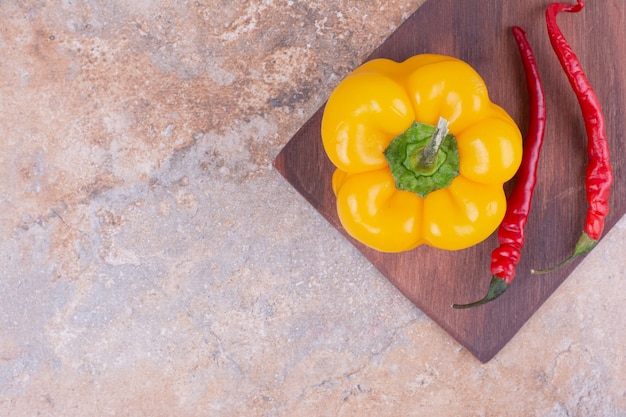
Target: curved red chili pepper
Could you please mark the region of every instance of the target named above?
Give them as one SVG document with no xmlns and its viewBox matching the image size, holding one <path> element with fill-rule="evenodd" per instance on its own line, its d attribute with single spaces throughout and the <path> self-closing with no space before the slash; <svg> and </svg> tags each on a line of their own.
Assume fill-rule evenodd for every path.
<svg viewBox="0 0 626 417">
<path fill-rule="evenodd" d="M 520 52 L 525 72 L 530 104 L 530 117 L 528 131 L 525 142 L 521 164 L 517 176 L 516 183 L 508 199 L 506 213 L 498 231 L 499 246 L 493 250 L 491 258 L 491 268 L 492 277 L 487 294 L 480 300 L 467 304 L 453 304 L 454 309 L 467 308 L 487 303 L 499 297 L 508 287 L 516 275 L 516 267 L 521 257 L 521 250 L 524 244 L 524 231 L 530 210 L 537 178 L 537 169 L 544 137 L 546 124 L 546 104 L 543 86 L 534 55 L 533 51 L 526 37 L 526 32 L 516 25 L 512 30 Z"/>
<path fill-rule="evenodd" d="M 613 180 L 608 143 L 605 131 L 605 121 L 599 100 L 583 70 L 578 58 L 565 38 L 557 23 L 557 15 L 561 12 L 580 12 L 584 6 L 584 0 L 578 0 L 576 4 L 551 3 L 546 10 L 546 19 L 548 32 L 552 47 L 577 97 L 583 117 L 588 140 L 587 145 L 588 162 L 586 170 L 586 197 L 588 206 L 583 233 L 576 244 L 572 255 L 562 262 L 550 268 L 538 271 L 533 269 L 532 273 L 543 273 L 552 271 L 570 262 L 579 256 L 590 251 L 598 242 L 603 232 L 605 219 L 609 211 L 608 201 Z"/>
</svg>

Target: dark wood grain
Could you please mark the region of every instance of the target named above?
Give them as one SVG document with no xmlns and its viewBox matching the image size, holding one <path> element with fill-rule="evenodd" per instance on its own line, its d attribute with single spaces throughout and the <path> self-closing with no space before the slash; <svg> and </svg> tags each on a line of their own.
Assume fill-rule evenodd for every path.
<svg viewBox="0 0 626 417">
<path fill-rule="evenodd" d="M 493 303 L 470 310 L 453 310 L 450 305 L 455 302 L 468 302 L 482 297 L 491 279 L 489 269 L 491 251 L 498 245 L 495 235 L 475 247 L 455 252 L 442 251 L 423 246 L 403 254 L 382 254 L 367 248 L 346 236 L 401 292 L 482 362 L 488 361 L 498 352 L 567 277 L 580 260 L 552 274 L 532 277 L 529 269 L 549 266 L 569 254 L 582 230 L 586 208 L 584 181 L 586 135 L 578 104 L 550 46 L 545 25 L 544 13 L 549 0 L 430 0 L 423 5 L 378 48 L 367 58 L 384 57 L 400 61 L 419 53 L 437 53 L 455 56 L 470 63 L 485 79 L 493 101 L 503 106 L 514 117 L 525 134 L 528 118 L 528 100 L 520 58 L 510 28 L 517 24 L 525 29 L 536 54 L 548 98 L 548 125 L 539 171 L 539 179 L 527 228 L 527 239 L 517 277 L 506 293 Z M 559 23 L 582 63 L 603 104 L 615 173 L 615 179 L 606 231 L 610 229 L 626 212 L 623 159 L 625 154 L 623 135 L 626 95 L 625 4 L 622 0 L 589 1 L 582 13 L 559 15 Z M 319 134 L 323 106 L 297 133 L 276 158 L 275 167 L 326 219 L 345 235 L 335 213 L 335 201 L 330 184 L 333 167 L 324 154 Z"/>
</svg>

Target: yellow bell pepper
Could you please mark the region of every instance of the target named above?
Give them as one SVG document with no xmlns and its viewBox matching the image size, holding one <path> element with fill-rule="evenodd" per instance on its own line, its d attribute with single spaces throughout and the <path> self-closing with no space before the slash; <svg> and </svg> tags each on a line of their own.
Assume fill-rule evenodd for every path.
<svg viewBox="0 0 626 417">
<path fill-rule="evenodd" d="M 382 252 L 399 252 L 412 249 L 422 244 L 449 250 L 463 249 L 481 242 L 497 229 L 504 216 L 507 201 L 502 185 L 514 176 L 521 162 L 522 150 L 522 134 L 513 119 L 499 106 L 491 102 L 485 83 L 478 73 L 465 62 L 448 56 L 423 53 L 400 63 L 386 59 L 377 59 L 365 63 L 344 79 L 331 94 L 324 110 L 321 131 L 324 149 L 336 169 L 332 180 L 339 218 L 347 233 L 364 244 Z"/>
</svg>

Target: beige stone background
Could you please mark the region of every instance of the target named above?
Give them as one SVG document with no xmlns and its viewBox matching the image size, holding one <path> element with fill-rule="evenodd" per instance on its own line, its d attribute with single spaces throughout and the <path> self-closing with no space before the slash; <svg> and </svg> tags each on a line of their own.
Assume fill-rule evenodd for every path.
<svg viewBox="0 0 626 417">
<path fill-rule="evenodd" d="M 291 137 L 325 100 L 334 86 L 419 7 L 423 0 L 322 1 L 250 0 L 173 1 L 58 1 L 0 0 L 0 416 L 622 416 L 626 416 L 626 327 L 624 318 L 626 223 L 623 219 L 495 359 L 483 365 L 403 297 L 271 168 L 272 160 Z"/>
</svg>

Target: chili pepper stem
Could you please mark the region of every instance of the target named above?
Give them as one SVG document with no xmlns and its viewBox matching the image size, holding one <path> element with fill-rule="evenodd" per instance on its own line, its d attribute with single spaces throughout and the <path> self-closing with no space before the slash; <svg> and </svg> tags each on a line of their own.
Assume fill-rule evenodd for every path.
<svg viewBox="0 0 626 417">
<path fill-rule="evenodd" d="M 509 286 L 503 279 L 493 276 L 491 281 L 489 287 L 487 294 L 481 299 L 477 301 L 471 303 L 465 304 L 454 304 L 451 306 L 455 309 L 464 309 L 474 307 L 485 304 L 489 302 L 494 300 L 504 293 Z"/>
<path fill-rule="evenodd" d="M 531 274 L 544 274 L 555 271 L 568 264 L 574 260 L 578 257 L 591 251 L 596 245 L 598 241 L 591 238 L 588 234 L 583 232 L 575 246 L 574 250 L 571 256 L 559 263 L 551 267 L 545 269 L 539 270 L 531 269 Z"/>
<path fill-rule="evenodd" d="M 419 159 L 417 165 L 421 170 L 428 171 L 434 167 L 437 161 L 437 156 L 442 144 L 448 133 L 448 122 L 444 117 L 439 117 L 438 124 L 429 141 L 423 149 L 419 153 Z"/>
</svg>

